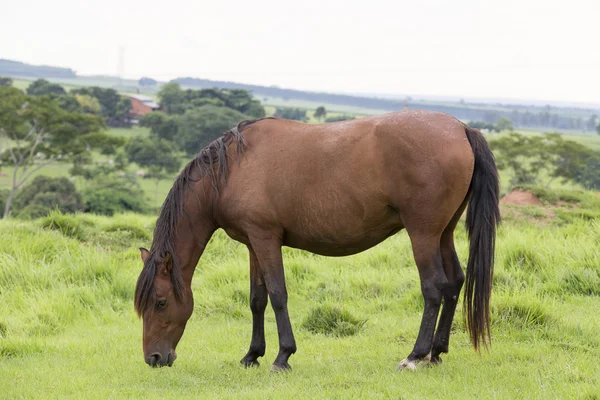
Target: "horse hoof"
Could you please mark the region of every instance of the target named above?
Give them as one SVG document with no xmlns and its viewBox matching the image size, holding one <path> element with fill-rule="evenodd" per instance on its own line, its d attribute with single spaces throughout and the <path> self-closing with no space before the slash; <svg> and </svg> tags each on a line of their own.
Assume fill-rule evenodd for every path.
<svg viewBox="0 0 600 400">
<path fill-rule="evenodd" d="M 256 360 L 249 360 L 243 359 L 239 362 L 246 368 L 255 367 L 259 367 L 260 365 L 260 363 Z"/>
<path fill-rule="evenodd" d="M 398 372 L 399 371 L 407 369 L 411 371 L 416 371 L 418 367 L 427 366 L 431 365 L 431 354 L 429 354 L 420 360 L 410 360 L 407 358 L 401 361 L 397 368 Z"/>
<path fill-rule="evenodd" d="M 430 361 L 431 365 L 438 365 L 442 363 L 442 360 L 440 356 L 439 355 L 437 356 L 432 356 Z"/>
<path fill-rule="evenodd" d="M 284 372 L 291 371 L 291 367 L 287 362 L 284 364 L 273 364 L 271 367 L 271 372 Z"/>
<path fill-rule="evenodd" d="M 404 370 L 406 369 L 412 371 L 416 371 L 417 367 L 417 361 L 415 360 L 408 360 L 408 358 L 405 358 L 405 359 L 401 361 L 397 368 L 398 371 Z"/>
</svg>

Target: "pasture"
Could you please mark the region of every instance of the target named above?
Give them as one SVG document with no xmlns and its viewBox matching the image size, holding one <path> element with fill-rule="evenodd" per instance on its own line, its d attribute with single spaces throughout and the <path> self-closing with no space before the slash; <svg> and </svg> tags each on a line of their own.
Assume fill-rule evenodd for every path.
<svg viewBox="0 0 600 400">
<path fill-rule="evenodd" d="M 503 207 L 504 222 L 498 233 L 497 258 L 492 299 L 492 349 L 480 355 L 471 350 L 459 305 L 449 352 L 440 366 L 396 373 L 396 366 L 412 349 L 422 313 L 422 296 L 407 234 L 402 231 L 369 251 L 350 257 L 328 258 L 284 248 L 290 312 L 299 351 L 290 358 L 292 372 L 274 374 L 268 370 L 277 353 L 277 335 L 273 313 L 269 306 L 266 316 L 267 352 L 259 368 L 245 369 L 238 363 L 248 348 L 251 330 L 251 314 L 249 309 L 248 257 L 246 249 L 219 232 L 211 241 L 198 266 L 193 283 L 196 310 L 177 349 L 179 357 L 172 368 L 150 369 L 143 361 L 141 347 L 141 322 L 133 313 L 132 296 L 141 265 L 138 246 L 149 246 L 155 217 L 124 214 L 110 218 L 86 215 L 66 216 L 55 213 L 46 218 L 28 222 L 13 220 L 0 222 L 0 390 L 1 398 L 259 398 L 371 398 L 596 399 L 600 398 L 600 365 L 598 359 L 600 320 L 596 315 L 600 307 L 600 197 L 590 192 L 537 192 L 542 206 Z M 457 249 L 464 268 L 468 248 L 463 224 L 457 230 Z M 325 310 L 320 321 L 309 316 Z"/>
</svg>

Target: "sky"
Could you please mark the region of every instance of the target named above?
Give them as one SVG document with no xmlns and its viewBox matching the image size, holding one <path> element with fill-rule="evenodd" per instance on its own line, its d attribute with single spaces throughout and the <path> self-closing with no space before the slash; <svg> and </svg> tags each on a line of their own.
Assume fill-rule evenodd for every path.
<svg viewBox="0 0 600 400">
<path fill-rule="evenodd" d="M 105 74 L 136 78 L 148 76 L 162 81 L 185 76 L 326 92 L 444 96 L 459 98 L 500 98 L 549 100 L 600 104 L 600 0 L 408 0 L 304 0 L 292 2 L 279 0 L 200 0 L 109 0 L 97 1 L 65 0 L 22 0 L 4 3 L 0 20 L 0 57 L 36 64 L 56 65 L 72 68 L 79 74 Z M 119 69 L 119 48 L 123 50 L 123 68 Z"/>
</svg>

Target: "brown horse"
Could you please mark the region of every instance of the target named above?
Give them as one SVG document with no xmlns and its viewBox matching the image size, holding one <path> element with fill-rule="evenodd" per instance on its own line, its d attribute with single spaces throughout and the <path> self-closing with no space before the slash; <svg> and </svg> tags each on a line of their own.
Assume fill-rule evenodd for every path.
<svg viewBox="0 0 600 400">
<path fill-rule="evenodd" d="M 279 337 L 279 353 L 273 365 L 274 370 L 289 369 L 288 358 L 297 351 L 287 308 L 287 295 L 281 249 L 284 245 L 328 256 L 345 256 L 367 250 L 405 227 L 411 240 L 424 298 L 423 317 L 414 349 L 398 368 L 415 369 L 420 361 L 441 362 L 440 353 L 447 353 L 451 327 L 459 294 L 465 280 L 454 247 L 453 232 L 465 208 L 469 205 L 466 221 L 470 242 L 464 301 L 465 316 L 473 347 L 486 346 L 489 340 L 489 312 L 496 226 L 499 221 L 497 172 L 493 156 L 483 136 L 449 115 L 431 112 L 405 111 L 355 120 L 318 125 L 275 119 L 244 121 L 205 148 L 184 169 L 176 180 L 162 207 L 156 226 L 151 250 L 140 249 L 144 265 L 135 291 L 135 307 L 143 322 L 143 349 L 146 362 L 152 366 L 171 366 L 176 357 L 175 350 L 193 310 L 191 283 L 195 268 L 212 234 L 219 228 L 248 247 L 250 264 L 250 306 L 253 316 L 252 338 L 248 352 L 240 362 L 247 366 L 258 365 L 257 359 L 265 354 L 264 313 L 269 298 L 274 309 Z"/>
</svg>

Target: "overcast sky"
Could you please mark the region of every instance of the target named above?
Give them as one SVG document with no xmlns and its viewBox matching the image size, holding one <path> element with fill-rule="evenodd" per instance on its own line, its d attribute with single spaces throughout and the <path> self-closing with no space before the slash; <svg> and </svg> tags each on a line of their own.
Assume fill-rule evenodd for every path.
<svg viewBox="0 0 600 400">
<path fill-rule="evenodd" d="M 355 93 L 383 93 L 469 97 L 519 98 L 600 103 L 600 0 L 386 0 L 341 1 L 313 0 L 286 1 L 282 0 L 221 1 L 193 0 L 106 0 L 100 1 L 64 0 L 21 0 L 4 3 L 0 20 L 0 57 L 32 63 L 71 67 L 79 74 L 117 74 L 120 45 L 124 48 L 124 74 L 128 77 L 148 76 L 161 80 L 188 76 L 312 90 Z"/>
</svg>

